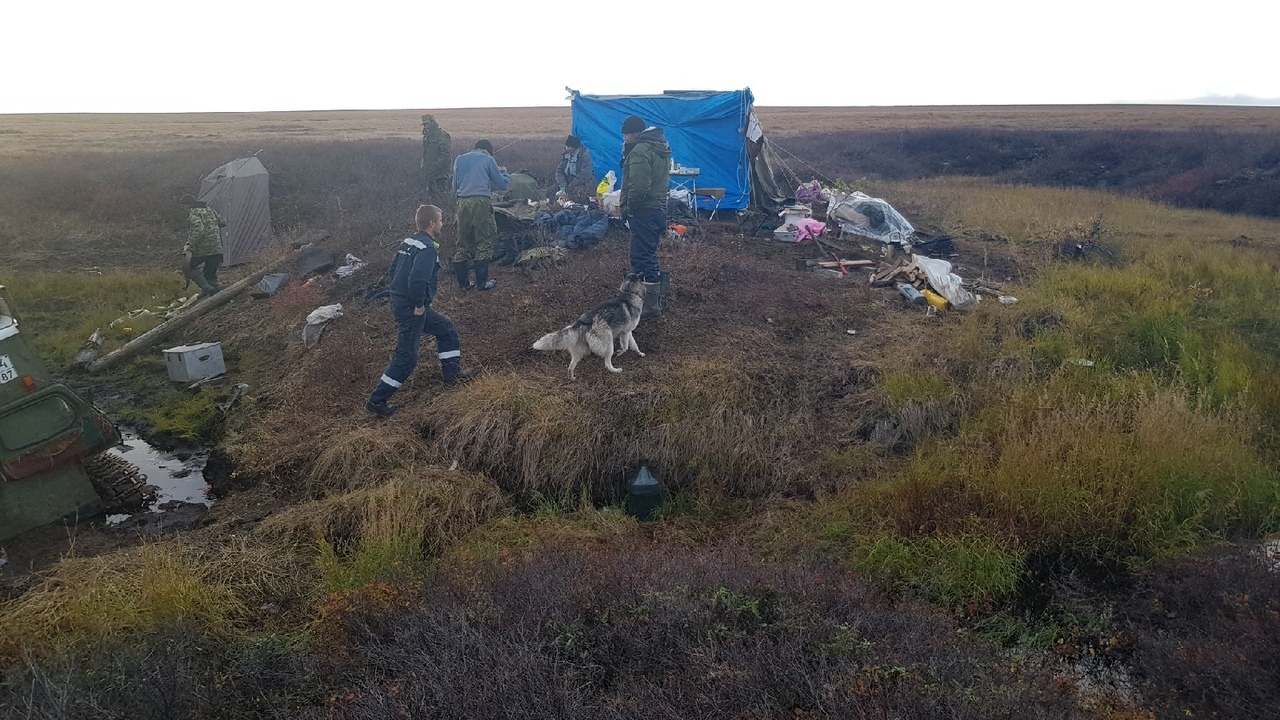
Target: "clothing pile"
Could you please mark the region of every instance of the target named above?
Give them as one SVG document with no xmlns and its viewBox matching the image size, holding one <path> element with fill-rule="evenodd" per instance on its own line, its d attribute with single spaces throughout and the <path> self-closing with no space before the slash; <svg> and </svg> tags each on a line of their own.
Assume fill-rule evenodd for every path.
<svg viewBox="0 0 1280 720">
<path fill-rule="evenodd" d="M 547 230 L 556 236 L 553 245 L 571 250 L 584 250 L 593 246 L 606 236 L 609 225 L 609 218 L 605 213 L 579 206 L 572 206 L 554 213 L 539 213 L 534 223 L 535 227 Z"/>
</svg>

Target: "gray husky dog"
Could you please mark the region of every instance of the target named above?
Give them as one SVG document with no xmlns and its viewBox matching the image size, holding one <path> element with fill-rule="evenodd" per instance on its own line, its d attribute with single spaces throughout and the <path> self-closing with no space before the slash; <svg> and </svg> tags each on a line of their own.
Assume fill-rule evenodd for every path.
<svg viewBox="0 0 1280 720">
<path fill-rule="evenodd" d="M 569 371 L 570 379 L 576 379 L 574 372 L 576 365 L 590 353 L 603 358 L 605 366 L 611 372 L 622 372 L 613 366 L 614 340 L 618 341 L 617 355 L 621 355 L 630 349 L 643 356 L 632 334 L 640 322 L 645 288 L 643 275 L 628 274 L 622 283 L 616 296 L 582 315 L 572 324 L 560 330 L 545 335 L 536 341 L 532 347 L 537 350 L 566 350 L 570 353 Z"/>
</svg>

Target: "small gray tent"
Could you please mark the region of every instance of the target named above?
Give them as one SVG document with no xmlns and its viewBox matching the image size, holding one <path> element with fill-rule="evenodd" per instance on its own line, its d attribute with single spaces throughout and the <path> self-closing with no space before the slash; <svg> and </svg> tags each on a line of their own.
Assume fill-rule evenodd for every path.
<svg viewBox="0 0 1280 720">
<path fill-rule="evenodd" d="M 223 266 L 242 264 L 250 260 L 272 240 L 269 200 L 269 173 L 256 157 L 235 159 L 219 167 L 203 178 L 198 199 L 204 201 L 227 220 L 223 242 Z"/>
</svg>

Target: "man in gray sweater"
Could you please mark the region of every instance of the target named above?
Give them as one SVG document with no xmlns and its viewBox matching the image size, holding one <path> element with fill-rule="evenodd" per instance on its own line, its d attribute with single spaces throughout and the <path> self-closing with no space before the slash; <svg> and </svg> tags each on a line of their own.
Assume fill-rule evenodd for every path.
<svg viewBox="0 0 1280 720">
<path fill-rule="evenodd" d="M 476 143 L 473 150 L 456 158 L 453 167 L 453 188 L 457 198 L 457 243 L 453 261 L 453 270 L 460 289 L 467 290 L 474 288 L 486 292 L 496 287 L 496 281 L 488 278 L 488 266 L 492 257 L 497 228 L 491 203 L 491 194 L 508 189 L 510 178 L 505 168 L 498 165 L 492 156 L 494 148 L 490 140 L 482 139 Z M 469 282 L 471 264 L 475 267 L 475 284 Z"/>
</svg>

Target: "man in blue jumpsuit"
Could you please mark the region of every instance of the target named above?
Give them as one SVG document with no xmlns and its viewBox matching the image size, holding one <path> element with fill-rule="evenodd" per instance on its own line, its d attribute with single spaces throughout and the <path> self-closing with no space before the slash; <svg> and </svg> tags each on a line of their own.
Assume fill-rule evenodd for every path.
<svg viewBox="0 0 1280 720">
<path fill-rule="evenodd" d="M 435 337 L 441 366 L 442 379 L 447 386 L 471 380 L 478 372 L 461 370 L 459 336 L 452 322 L 445 316 L 430 307 L 436 294 L 439 264 L 438 245 L 434 239 L 444 225 L 441 209 L 433 205 L 421 205 L 415 213 L 416 232 L 402 242 L 389 270 L 391 305 L 394 319 L 399 329 L 396 348 L 389 364 L 366 404 L 366 410 L 377 417 L 386 418 L 398 410 L 386 402 L 403 385 L 415 368 L 418 360 L 420 341 L 424 333 Z"/>
</svg>

